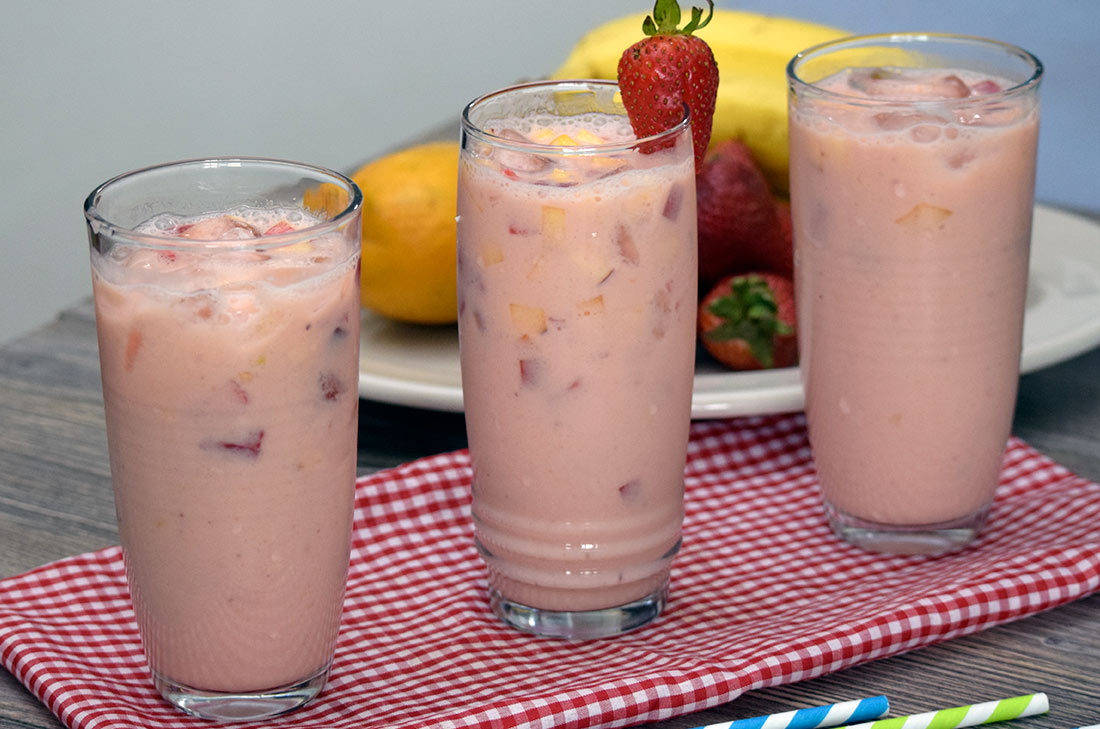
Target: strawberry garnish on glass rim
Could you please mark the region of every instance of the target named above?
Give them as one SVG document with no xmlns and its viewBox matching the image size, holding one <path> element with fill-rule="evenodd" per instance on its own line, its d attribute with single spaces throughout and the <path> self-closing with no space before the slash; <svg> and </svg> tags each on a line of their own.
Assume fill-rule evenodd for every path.
<svg viewBox="0 0 1100 729">
<path fill-rule="evenodd" d="M 709 11 L 704 19 L 702 8 L 692 7 L 690 21 L 681 29 L 677 29 L 682 15 L 677 0 L 656 0 L 652 16 L 647 16 L 643 23 L 643 33 L 647 36 L 624 51 L 618 65 L 618 80 L 624 105 L 635 134 L 639 137 L 653 136 L 672 128 L 682 120 L 684 103 L 690 110 L 696 170 L 701 169 L 704 155 L 709 142 L 719 80 L 717 65 L 710 47 L 703 40 L 692 33 L 708 24 L 713 14 L 713 0 L 707 0 Z"/>
</svg>

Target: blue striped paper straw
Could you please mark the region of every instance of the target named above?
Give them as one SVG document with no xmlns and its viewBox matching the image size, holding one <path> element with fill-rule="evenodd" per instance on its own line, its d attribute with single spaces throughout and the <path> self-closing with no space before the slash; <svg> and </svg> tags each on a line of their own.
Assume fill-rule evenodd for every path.
<svg viewBox="0 0 1100 729">
<path fill-rule="evenodd" d="M 750 718 L 695 728 L 699 729 L 817 729 L 841 726 L 854 722 L 863 722 L 879 718 L 888 712 L 889 704 L 885 695 L 878 696 Z"/>
</svg>

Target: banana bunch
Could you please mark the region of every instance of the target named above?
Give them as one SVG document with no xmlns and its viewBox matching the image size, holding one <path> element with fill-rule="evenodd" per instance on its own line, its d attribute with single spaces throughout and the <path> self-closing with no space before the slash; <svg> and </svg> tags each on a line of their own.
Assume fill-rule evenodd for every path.
<svg viewBox="0 0 1100 729">
<path fill-rule="evenodd" d="M 720 76 L 710 145 L 732 138 L 740 140 L 749 146 L 773 189 L 780 194 L 788 190 L 788 153 L 786 64 L 795 54 L 813 45 L 847 35 L 846 31 L 792 18 L 716 8 L 710 23 L 695 33 L 708 43 L 714 53 Z M 625 50 L 643 37 L 642 26 L 646 13 L 638 13 L 615 19 L 594 28 L 581 37 L 563 64 L 552 74 L 553 78 L 589 78 L 616 79 L 619 58 Z"/>
</svg>

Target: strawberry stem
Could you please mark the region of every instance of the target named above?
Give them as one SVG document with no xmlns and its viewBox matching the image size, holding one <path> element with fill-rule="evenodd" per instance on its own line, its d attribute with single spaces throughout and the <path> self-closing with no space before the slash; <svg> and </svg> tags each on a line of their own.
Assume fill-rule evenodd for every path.
<svg viewBox="0 0 1100 729">
<path fill-rule="evenodd" d="M 703 334 L 714 341 L 740 339 L 745 341 L 753 355 L 763 367 L 770 368 L 774 361 L 774 337 L 792 333 L 792 328 L 777 316 L 778 308 L 773 291 L 764 279 L 754 274 L 735 278 L 730 282 L 731 290 L 730 295 L 717 298 L 708 307 L 708 311 L 722 319 L 722 323 Z"/>
<path fill-rule="evenodd" d="M 682 29 L 678 29 L 681 18 L 681 11 L 677 0 L 656 0 L 652 16 L 647 16 L 643 22 L 643 31 L 646 36 L 665 35 L 691 35 L 694 31 L 706 26 L 710 21 L 713 15 L 714 4 L 713 0 L 707 0 L 709 8 L 707 16 L 703 19 L 703 9 L 693 6 L 691 10 L 691 20 Z"/>
</svg>

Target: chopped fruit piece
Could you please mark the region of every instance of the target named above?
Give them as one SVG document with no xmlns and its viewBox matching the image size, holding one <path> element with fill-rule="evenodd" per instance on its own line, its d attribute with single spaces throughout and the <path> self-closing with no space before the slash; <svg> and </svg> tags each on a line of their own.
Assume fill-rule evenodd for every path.
<svg viewBox="0 0 1100 729">
<path fill-rule="evenodd" d="M 248 404 L 249 400 L 249 396 L 247 392 L 240 382 L 236 380 L 229 380 L 229 387 L 231 395 L 235 401 L 241 404 Z M 251 373 L 241 373 L 249 375 L 248 379 L 251 379 Z"/>
<path fill-rule="evenodd" d="M 124 360 L 124 367 L 127 372 L 132 371 L 138 353 L 143 343 L 143 335 L 136 329 L 131 329 L 128 335 L 125 349 Z"/>
<path fill-rule="evenodd" d="M 550 180 L 558 185 L 565 186 L 573 184 L 577 181 L 576 176 L 571 172 L 556 166 L 550 174 Z"/>
<path fill-rule="evenodd" d="M 625 503 L 636 503 L 642 500 L 642 489 L 640 479 L 635 478 L 620 485 L 618 489 L 620 496 Z"/>
<path fill-rule="evenodd" d="M 615 230 L 614 235 L 614 242 L 624 260 L 631 264 L 638 265 L 640 258 L 638 249 L 628 228 L 623 225 L 618 225 Z"/>
<path fill-rule="evenodd" d="M 303 241 L 294 244 L 280 247 L 276 250 L 281 254 L 291 254 L 298 255 L 307 254 L 313 251 L 314 247 L 312 243 L 308 241 Z"/>
<path fill-rule="evenodd" d="M 318 378 L 319 385 L 323 399 L 329 401 L 335 401 L 344 392 L 344 385 L 337 375 L 333 373 L 322 373 Z"/>
<path fill-rule="evenodd" d="M 242 437 L 224 440 L 210 439 L 200 442 L 199 447 L 204 450 L 221 450 L 254 459 L 260 455 L 264 433 L 263 429 L 246 432 Z"/>
<path fill-rule="evenodd" d="M 263 234 L 263 236 L 277 235 L 280 234 L 295 231 L 294 227 L 287 221 L 281 221 L 268 228 Z"/>
<path fill-rule="evenodd" d="M 579 302 L 577 307 L 578 313 L 582 316 L 589 316 L 602 313 L 604 310 L 604 299 L 602 295 L 585 300 Z"/>
<path fill-rule="evenodd" d="M 966 149 L 953 154 L 947 161 L 948 167 L 952 169 L 961 169 L 967 166 L 971 162 L 977 158 L 974 150 Z"/>
<path fill-rule="evenodd" d="M 657 290 L 652 301 L 659 311 L 670 313 L 676 308 L 672 292 L 672 281 L 668 281 L 663 288 Z"/>
<path fill-rule="evenodd" d="M 531 338 L 547 331 L 547 320 L 544 310 L 540 307 L 534 307 L 517 304 L 509 304 L 509 311 L 513 327 L 521 337 Z"/>
<path fill-rule="evenodd" d="M 897 131 L 920 125 L 928 125 L 941 126 L 946 122 L 942 118 L 933 114 L 921 112 L 896 111 L 898 112 L 883 112 L 874 114 L 873 118 L 878 127 L 887 131 Z"/>
<path fill-rule="evenodd" d="M 587 129 L 582 128 L 576 132 L 576 139 L 578 144 L 583 145 L 599 145 L 605 143 L 607 140 Z"/>
<path fill-rule="evenodd" d="M 554 146 L 577 146 L 576 141 L 567 134 L 560 134 L 549 143 Z"/>
<path fill-rule="evenodd" d="M 672 221 L 677 221 L 682 207 L 684 192 L 680 185 L 676 184 L 671 187 L 662 210 L 663 217 Z"/>
<path fill-rule="evenodd" d="M 504 260 L 503 252 L 501 246 L 495 243 L 482 243 L 479 259 L 479 264 L 484 268 L 500 263 Z"/>
<path fill-rule="evenodd" d="M 542 207 L 541 233 L 546 241 L 556 242 L 563 239 L 565 231 L 565 209 L 548 205 Z"/>
<path fill-rule="evenodd" d="M 1000 92 L 1002 89 L 998 83 L 992 80 L 984 80 L 977 83 L 970 90 L 975 94 L 984 95 L 996 93 Z"/>
<path fill-rule="evenodd" d="M 953 74 L 937 78 L 930 77 L 920 69 L 909 69 L 865 68 L 851 70 L 848 81 L 850 86 L 870 96 L 888 96 L 901 99 L 950 98 L 961 98 L 969 96 L 971 91 L 965 82 L 957 76 Z"/>
<path fill-rule="evenodd" d="M 952 215 L 952 211 L 945 208 L 925 203 L 918 203 L 905 214 L 897 219 L 896 223 L 918 231 L 927 232 L 942 228 L 946 219 Z"/>
<path fill-rule="evenodd" d="M 259 237 L 258 231 L 247 222 L 234 216 L 222 215 L 201 220 L 191 224 L 181 225 L 177 231 L 179 237 L 196 240 L 241 240 Z"/>
<path fill-rule="evenodd" d="M 505 136 L 510 139 L 529 141 L 534 143 L 547 145 L 552 143 L 552 140 L 559 135 L 555 130 L 544 127 L 540 127 L 530 132 L 529 138 L 525 138 L 519 133 L 512 130 L 504 130 L 500 136 Z M 520 139 L 510 136 L 506 136 L 506 132 L 511 132 L 516 135 L 518 135 Z"/>
<path fill-rule="evenodd" d="M 519 360 L 520 382 L 525 386 L 534 386 L 539 384 L 544 374 L 545 368 L 545 361 L 537 358 L 529 358 Z"/>
<path fill-rule="evenodd" d="M 517 178 L 516 171 L 523 172 L 536 172 L 542 170 L 549 164 L 549 160 L 543 156 L 513 149 L 497 148 L 493 153 L 494 157 L 502 167 L 502 172 L 513 179 Z M 498 132 L 497 136 L 516 142 L 529 143 L 533 141 L 516 130 L 506 128 Z"/>
</svg>

